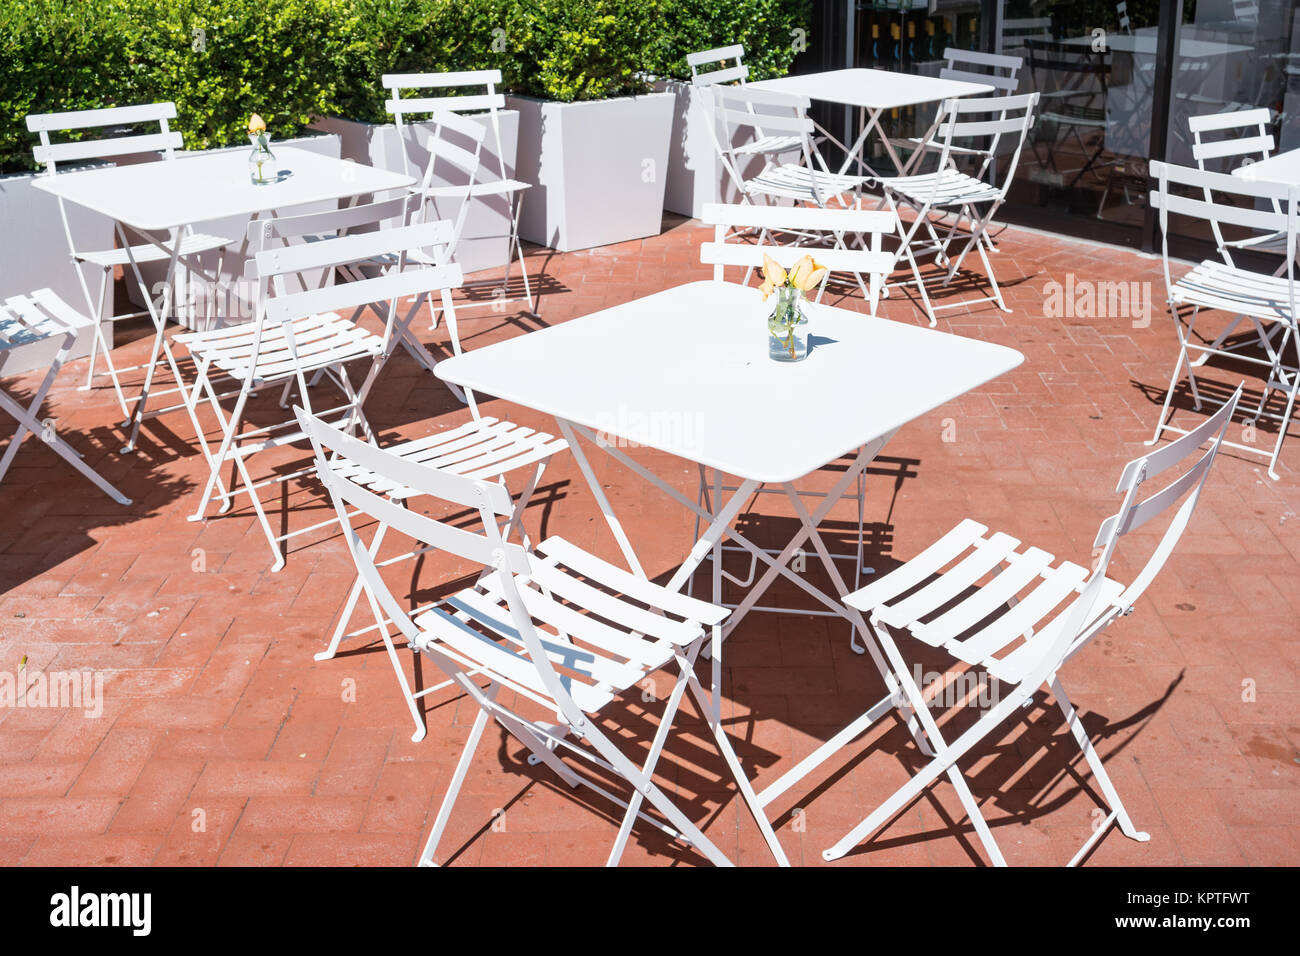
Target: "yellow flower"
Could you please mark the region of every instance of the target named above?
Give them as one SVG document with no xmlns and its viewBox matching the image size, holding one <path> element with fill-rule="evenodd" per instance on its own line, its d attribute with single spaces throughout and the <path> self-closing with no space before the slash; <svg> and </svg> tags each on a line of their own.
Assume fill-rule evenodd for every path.
<svg viewBox="0 0 1300 956">
<path fill-rule="evenodd" d="M 795 264 L 790 273 L 790 284 L 795 287 L 802 290 L 807 288 L 804 284 L 808 275 L 814 267 L 813 259 L 809 255 L 804 255 Z"/>
<path fill-rule="evenodd" d="M 806 292 L 810 291 L 818 287 L 824 279 L 827 273 L 827 268 L 814 264 L 812 269 L 805 277 L 803 283 L 799 285 L 800 289 Z"/>
<path fill-rule="evenodd" d="M 773 284 L 770 280 L 765 280 L 760 287 L 760 289 L 764 302 L 771 295 L 775 288 Z"/>
<path fill-rule="evenodd" d="M 251 117 L 248 124 L 248 131 L 250 135 L 255 135 L 266 131 L 267 127 L 265 122 L 260 115 L 255 113 Z"/>
<path fill-rule="evenodd" d="M 765 280 L 775 286 L 780 286 L 786 284 L 787 280 L 787 274 L 780 264 L 764 253 L 763 260 L 763 272 Z"/>
</svg>

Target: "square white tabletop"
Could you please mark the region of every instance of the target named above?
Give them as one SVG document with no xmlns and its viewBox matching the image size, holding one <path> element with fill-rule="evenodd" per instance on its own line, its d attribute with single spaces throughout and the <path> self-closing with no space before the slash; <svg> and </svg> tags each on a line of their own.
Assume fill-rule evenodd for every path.
<svg viewBox="0 0 1300 956">
<path fill-rule="evenodd" d="M 246 150 L 239 149 L 188 156 L 180 152 L 174 159 L 40 176 L 33 181 L 36 187 L 138 229 L 155 231 L 234 216 L 409 187 L 416 181 L 412 177 L 295 148 L 271 146 L 281 171 L 288 174 L 278 182 L 257 186 L 250 182 Z"/>
<path fill-rule="evenodd" d="M 941 101 L 949 98 L 988 94 L 995 90 L 992 85 L 880 70 L 857 68 L 783 77 L 750 83 L 753 88 L 806 96 L 810 99 L 864 108 L 874 111 Z"/>
<path fill-rule="evenodd" d="M 1247 181 L 1258 182 L 1273 182 L 1300 185 L 1300 148 L 1273 155 L 1267 159 L 1243 165 L 1232 171 L 1232 175 Z"/>
<path fill-rule="evenodd" d="M 782 363 L 768 358 L 766 319 L 773 301 L 763 302 L 757 288 L 708 280 L 683 285 L 439 362 L 434 372 L 443 379 L 585 426 L 614 439 L 646 445 L 745 479 L 776 483 L 797 479 L 1020 365 L 1024 356 L 1007 347 L 823 305 L 808 304 L 812 347 L 804 362 Z"/>
</svg>

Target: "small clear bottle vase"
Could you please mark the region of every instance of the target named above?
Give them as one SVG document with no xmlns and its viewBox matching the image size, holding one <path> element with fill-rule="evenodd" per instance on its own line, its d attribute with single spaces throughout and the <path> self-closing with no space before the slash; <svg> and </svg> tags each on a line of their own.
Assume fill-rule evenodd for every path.
<svg viewBox="0 0 1300 956">
<path fill-rule="evenodd" d="M 278 166 L 274 155 L 269 147 L 269 137 L 264 133 L 248 136 L 252 147 L 248 160 L 250 179 L 254 185 L 264 185 L 278 181 Z"/>
<path fill-rule="evenodd" d="M 808 320 L 802 308 L 804 296 L 802 291 L 794 287 L 782 286 L 776 290 L 776 305 L 768 320 L 769 357 L 774 361 L 797 362 L 806 358 L 808 351 Z"/>
</svg>

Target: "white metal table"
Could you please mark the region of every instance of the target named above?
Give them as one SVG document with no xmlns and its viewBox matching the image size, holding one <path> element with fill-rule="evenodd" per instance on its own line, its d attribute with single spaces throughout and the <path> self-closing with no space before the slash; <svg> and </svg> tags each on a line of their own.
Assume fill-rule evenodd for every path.
<svg viewBox="0 0 1300 956">
<path fill-rule="evenodd" d="M 881 115 L 888 110 L 937 102 L 956 97 L 984 95 L 995 91 L 992 85 L 874 69 L 854 68 L 764 80 L 749 84 L 754 88 L 800 95 L 816 100 L 858 108 L 861 131 L 851 147 L 847 147 L 826 130 L 819 127 L 820 133 L 845 150 L 846 158 L 839 171 L 845 174 L 854 162 L 874 176 L 875 172 L 865 161 L 863 153 L 871 131 L 876 130 L 897 173 L 904 173 L 905 167 L 880 124 Z"/>
<path fill-rule="evenodd" d="M 1300 148 L 1276 154 L 1267 159 L 1245 164 L 1232 171 L 1232 175 L 1250 182 L 1276 182 L 1290 184 L 1300 184 Z"/>
<path fill-rule="evenodd" d="M 792 365 L 768 359 L 764 308 L 757 289 L 726 282 L 703 281 L 683 285 L 440 362 L 434 372 L 444 380 L 553 415 L 630 569 L 643 578 L 647 576 L 578 439 L 596 446 L 703 520 L 708 527 L 666 585 L 680 591 L 706 557 L 713 555 L 714 601 L 721 599 L 720 548 L 725 535 L 767 567 L 726 623 L 728 635 L 780 574 L 870 635 L 862 615 L 842 602 L 848 590 L 818 532 L 818 524 L 901 426 L 1020 365 L 1023 355 L 1006 347 L 817 304 L 808 305 L 813 339 L 808 359 Z M 802 527 L 775 559 L 731 526 L 743 505 L 759 487 L 779 484 L 794 508 Z M 731 498 L 696 502 L 626 453 L 628 445 L 645 445 L 716 471 L 741 479 Z M 850 454 L 854 459 L 814 511 L 808 510 L 793 483 Z M 840 746 L 841 733 L 757 796 L 750 806 L 755 815 Z M 803 543 L 810 541 L 838 594 L 826 595 L 788 566 Z M 890 692 L 845 730 L 850 740 L 895 705 L 893 681 L 874 639 L 865 642 Z M 721 662 L 714 657 L 711 700 L 699 703 L 720 712 Z M 779 845 L 770 847 L 779 862 L 785 860 Z"/>
<path fill-rule="evenodd" d="M 416 181 L 408 175 L 374 168 L 291 147 L 275 147 L 281 180 L 257 187 L 250 182 L 245 151 L 237 150 L 207 153 L 127 166 L 112 166 L 36 178 L 35 187 L 113 219 L 120 245 L 127 251 L 128 265 L 138 284 L 156 332 L 143 388 L 129 418 L 130 434 L 123 452 L 132 452 L 145 414 L 160 353 L 165 357 L 179 390 L 184 387 L 175 358 L 164 334 L 167 312 L 185 228 L 197 223 L 234 216 L 253 215 L 323 201 L 334 201 L 405 188 Z M 132 244 L 125 231 L 129 228 L 162 250 L 168 258 L 161 302 L 149 290 L 131 251 Z M 181 406 L 173 406 L 150 413 L 155 415 Z M 190 414 L 196 432 L 200 427 Z"/>
</svg>

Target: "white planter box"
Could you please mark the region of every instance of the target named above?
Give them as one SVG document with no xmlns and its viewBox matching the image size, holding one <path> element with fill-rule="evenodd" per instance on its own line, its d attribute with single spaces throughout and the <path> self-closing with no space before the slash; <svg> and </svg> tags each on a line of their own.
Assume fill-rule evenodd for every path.
<svg viewBox="0 0 1300 956">
<path fill-rule="evenodd" d="M 32 186 L 33 179 L 39 174 L 20 173 L 0 177 L 0 299 L 48 286 L 78 311 L 86 312 L 85 295 L 77 278 L 60 216 L 57 198 Z M 115 244 L 113 224 L 109 219 L 73 204 L 68 204 L 68 220 L 78 248 L 89 251 L 113 248 Z M 54 353 L 45 342 L 8 351 L 0 375 L 14 375 L 47 365 Z M 69 358 L 80 358 L 89 354 L 94 334 L 88 330 L 79 336 Z M 98 276 L 90 269 L 87 280 L 92 297 L 98 294 Z M 105 322 L 103 327 L 107 341 L 112 342 L 112 325 Z M 112 309 L 111 293 L 104 314 Z"/>
<path fill-rule="evenodd" d="M 477 198 L 470 206 L 455 257 L 466 273 L 503 269 L 506 260 L 510 227 L 510 196 Z M 393 124 L 379 125 L 338 118 L 322 118 L 313 123 L 313 128 L 337 135 L 341 141 L 341 157 L 378 168 L 405 173 L 402 140 Z M 491 129 L 489 114 L 474 114 L 463 118 L 487 125 L 490 131 L 482 146 L 483 180 L 501 179 L 503 162 L 505 178 L 520 178 L 515 171 L 519 124 L 518 114 L 510 109 L 498 112 L 501 136 L 501 157 L 497 156 L 496 135 Z M 440 213 L 453 219 L 459 212 L 458 206 L 440 203 Z M 453 184 L 436 169 L 433 185 L 463 185 L 464 180 Z M 416 156 L 412 174 L 420 176 L 426 163 L 424 156 Z"/>
<path fill-rule="evenodd" d="M 519 178 L 537 184 L 525 194 L 520 224 L 523 238 L 564 252 L 657 235 L 661 229 L 674 97 L 672 93 L 652 93 L 641 96 L 575 103 L 559 103 L 512 95 L 506 101 L 519 112 Z"/>
</svg>

